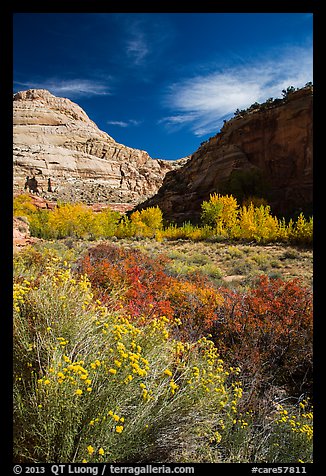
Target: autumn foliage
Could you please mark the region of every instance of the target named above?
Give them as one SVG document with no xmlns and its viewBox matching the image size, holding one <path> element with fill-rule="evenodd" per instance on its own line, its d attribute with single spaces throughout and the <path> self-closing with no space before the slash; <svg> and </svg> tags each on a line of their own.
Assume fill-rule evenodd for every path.
<svg viewBox="0 0 326 476">
<path fill-rule="evenodd" d="M 219 352 L 232 366 L 241 366 L 244 377 L 255 381 L 255 392 L 263 391 L 267 385 L 284 385 L 296 391 L 311 391 L 312 367 L 312 296 L 310 291 L 303 287 L 297 279 L 289 281 L 261 276 L 255 286 L 248 290 L 235 291 L 227 288 L 216 288 L 205 278 L 196 274 L 186 278 L 174 277 L 168 273 L 167 258 L 152 259 L 139 251 L 123 249 L 113 245 L 100 245 L 91 249 L 79 264 L 80 272 L 88 275 L 101 300 L 108 301 L 113 293 L 119 294 L 118 306 L 124 309 L 137 323 L 145 323 L 158 316 L 164 316 L 169 322 L 174 334 L 188 341 L 196 339 L 204 335 L 211 335 Z"/>
<path fill-rule="evenodd" d="M 313 218 L 306 219 L 301 212 L 296 221 L 291 218 L 287 224 L 284 219 L 279 219 L 271 213 L 271 207 L 263 200 L 256 197 L 252 197 L 242 203 L 241 208 L 235 198 L 231 195 L 221 195 L 216 193 L 211 195 L 209 200 L 202 203 L 202 214 L 201 216 L 203 223 L 210 225 L 218 236 L 225 237 L 237 240 L 254 241 L 258 243 L 266 243 L 279 241 L 284 242 L 300 244 L 311 244 L 313 237 Z"/>
<path fill-rule="evenodd" d="M 96 213 L 84 204 L 59 203 L 54 210 L 38 210 L 26 194 L 14 199 L 14 215 L 26 217 L 32 235 L 43 239 L 14 256 L 13 310 L 14 314 L 14 372 L 15 456 L 18 462 L 161 462 L 312 462 L 313 407 L 310 402 L 312 395 L 312 372 L 313 310 L 312 291 L 298 279 L 280 279 L 281 271 L 259 276 L 255 273 L 238 283 L 223 280 L 223 273 L 210 259 L 218 253 L 233 259 L 226 267 L 238 274 L 253 261 L 263 265 L 266 257 L 260 251 L 251 253 L 250 244 L 277 242 L 305 245 L 312 245 L 313 221 L 301 215 L 288 221 L 273 216 L 267 203 L 255 196 L 239 204 L 233 196 L 214 194 L 202 205 L 202 225 L 163 223 L 162 211 L 157 206 L 122 216 L 108 208 Z M 182 252 L 178 251 L 184 240 L 195 241 L 205 240 L 210 255 L 193 252 L 194 245 L 188 242 Z M 280 260 L 295 255 L 282 244 L 281 257 L 270 266 L 275 271 Z M 234 246 L 224 246 L 225 240 L 250 242 L 240 251 Z M 178 241 L 164 246 L 172 251 L 169 258 L 161 252 L 166 240 Z M 102 240 L 90 246 L 89 240 Z M 258 268 L 268 273 L 268 266 Z"/>
<path fill-rule="evenodd" d="M 161 256 L 158 260 L 136 250 L 128 250 L 112 245 L 103 244 L 91 249 L 81 261 L 79 266 L 80 272 L 87 273 L 94 289 L 97 289 L 98 295 L 104 301 L 110 300 L 112 294 L 118 294 L 117 306 L 124 309 L 129 315 L 140 323 L 145 322 L 158 316 L 164 316 L 174 325 L 174 331 L 178 334 L 196 339 L 205 333 L 205 329 L 210 327 L 216 318 L 218 306 L 222 303 L 222 296 L 201 276 L 195 275 L 187 279 L 173 277 L 165 270 L 168 259 Z"/>
<path fill-rule="evenodd" d="M 15 256 L 14 301 L 14 354 L 15 456 L 18 462 L 34 461 L 117 462 L 154 461 L 243 462 L 312 462 L 312 408 L 306 396 L 312 395 L 312 293 L 298 279 L 286 280 L 262 276 L 249 287 L 218 287 L 201 274 L 175 275 L 168 259 L 161 254 L 151 256 L 131 246 L 105 243 L 84 250 L 77 256 L 69 248 L 61 258 L 54 250 L 58 243 L 40 245 L 43 252 L 31 247 Z"/>
<path fill-rule="evenodd" d="M 221 353 L 227 357 L 231 364 L 236 365 L 241 362 L 243 373 L 251 383 L 255 382 L 252 391 L 265 390 L 267 385 L 287 386 L 293 393 L 312 392 L 312 356 L 313 322 L 312 293 L 307 289 L 301 286 L 298 279 L 287 281 L 280 279 L 270 279 L 266 276 L 261 276 L 255 287 L 245 292 L 238 292 L 227 289 L 219 289 L 225 300 L 219 310 L 218 317 L 211 329 L 214 340 Z"/>
<path fill-rule="evenodd" d="M 134 211 L 129 217 L 113 211 L 108 207 L 100 212 L 95 212 L 84 204 L 61 203 L 54 210 L 38 209 L 31 203 L 31 197 L 25 194 L 14 198 L 14 216 L 27 216 L 32 236 L 47 239 L 71 237 L 94 240 L 101 238 L 109 238 L 113 236 L 120 238 L 151 238 L 157 241 L 184 239 L 195 241 L 204 240 L 231 240 L 263 243 L 280 242 L 311 246 L 313 238 L 313 217 L 306 218 L 302 213 L 295 219 L 285 220 L 272 215 L 270 206 L 260 198 L 252 197 L 240 206 L 232 195 L 212 194 L 209 200 L 202 203 L 202 222 L 200 226 L 187 222 L 179 226 L 173 223 L 163 226 L 163 214 L 159 207 L 151 207 L 141 210 Z"/>
</svg>

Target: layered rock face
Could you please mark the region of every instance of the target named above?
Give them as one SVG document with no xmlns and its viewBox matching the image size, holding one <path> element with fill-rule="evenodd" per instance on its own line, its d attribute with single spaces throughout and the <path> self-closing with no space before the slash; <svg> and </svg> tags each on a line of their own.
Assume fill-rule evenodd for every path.
<svg viewBox="0 0 326 476">
<path fill-rule="evenodd" d="M 290 94 L 286 99 L 275 103 L 273 107 L 257 109 L 232 119 L 225 123 L 220 133 L 209 139 L 191 156 L 189 161 L 181 168 L 167 173 L 162 185 L 157 194 L 138 207 L 159 206 L 162 210 L 166 219 L 181 223 L 188 220 L 199 221 L 202 201 L 208 199 L 211 193 L 231 193 L 242 198 L 249 195 L 264 196 L 270 204 L 274 213 L 286 215 L 302 210 L 310 210 L 312 206 L 313 182 L 312 164 L 313 158 L 312 146 L 313 142 L 313 95 L 312 88 L 304 88 Z"/>
<path fill-rule="evenodd" d="M 78 105 L 67 99 L 54 96 L 48 90 L 32 90 L 15 93 L 13 100 L 13 118 L 14 122 L 13 133 L 14 191 L 23 191 L 27 176 L 35 176 L 43 196 L 53 200 L 82 201 L 89 203 L 101 202 L 106 203 L 127 203 L 136 204 L 154 194 L 161 184 L 166 173 L 183 163 L 152 159 L 146 151 L 130 148 L 118 143 L 106 133 L 100 130 L 96 125 Z"/>
</svg>

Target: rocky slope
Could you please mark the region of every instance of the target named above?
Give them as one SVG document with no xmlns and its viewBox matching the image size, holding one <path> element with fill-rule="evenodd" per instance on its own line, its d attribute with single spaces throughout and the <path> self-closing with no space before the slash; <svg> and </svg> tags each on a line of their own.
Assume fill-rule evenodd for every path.
<svg viewBox="0 0 326 476">
<path fill-rule="evenodd" d="M 137 208 L 158 205 L 162 210 L 166 219 L 181 223 L 186 220 L 199 221 L 202 200 L 208 200 L 211 193 L 231 193 L 240 200 L 249 195 L 264 196 L 271 205 L 274 213 L 286 215 L 301 209 L 311 211 L 312 203 L 313 118 L 312 114 L 313 98 L 313 91 L 310 86 L 289 94 L 284 100 L 276 100 L 270 107 L 259 107 L 239 115 L 225 123 L 221 131 L 202 145 L 182 168 L 167 173 L 159 192 Z"/>
<path fill-rule="evenodd" d="M 29 227 L 27 220 L 23 217 L 13 217 L 13 250 L 18 251 L 24 247 L 35 243 L 40 240 L 37 238 L 31 237 Z"/>
<path fill-rule="evenodd" d="M 56 97 L 46 90 L 33 89 L 16 93 L 13 98 L 13 150 L 14 172 L 14 192 L 22 191 L 27 177 L 35 176 L 42 196 L 51 200 L 82 201 L 88 203 L 129 203 L 133 205 L 148 198 L 158 190 L 166 173 L 184 163 L 152 159 L 146 151 L 130 148 L 118 143 L 106 133 L 100 130 L 96 125 L 78 105 L 67 99 Z M 48 191 L 49 179 L 52 192 Z"/>
</svg>

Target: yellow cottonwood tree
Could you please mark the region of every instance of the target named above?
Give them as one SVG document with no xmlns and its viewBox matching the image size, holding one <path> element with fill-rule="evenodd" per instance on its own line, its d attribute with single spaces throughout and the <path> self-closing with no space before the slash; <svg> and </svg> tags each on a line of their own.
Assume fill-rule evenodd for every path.
<svg viewBox="0 0 326 476">
<path fill-rule="evenodd" d="M 222 195 L 214 193 L 210 195 L 209 201 L 204 201 L 202 205 L 202 212 L 201 217 L 203 222 L 216 228 L 217 235 L 231 236 L 233 228 L 237 225 L 238 211 L 239 206 L 236 199 L 231 195 Z"/>
</svg>

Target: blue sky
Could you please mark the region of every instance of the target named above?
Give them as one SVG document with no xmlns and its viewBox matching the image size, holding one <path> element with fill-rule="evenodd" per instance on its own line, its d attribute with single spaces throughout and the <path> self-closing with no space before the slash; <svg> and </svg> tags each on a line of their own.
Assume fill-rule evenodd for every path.
<svg viewBox="0 0 326 476">
<path fill-rule="evenodd" d="M 282 97 L 282 90 L 289 86 L 300 87 L 313 80 L 313 15 L 308 13 L 50 13 L 16 13 L 14 17 L 14 92 L 32 88 L 45 88 L 57 96 L 66 97 L 79 104 L 96 124 L 120 143 L 147 151 L 152 158 L 175 159 L 192 154 L 204 140 L 218 132 L 224 120 L 232 117 L 235 110 L 248 107 L 255 101 L 262 102 L 271 97 Z"/>
</svg>

